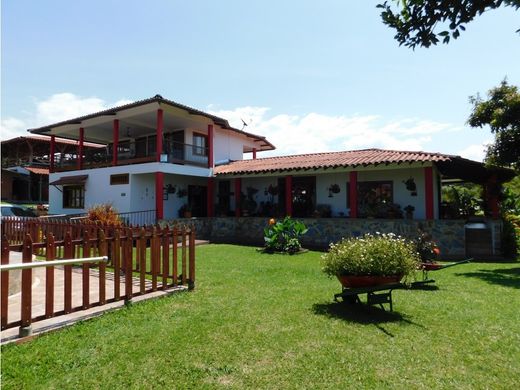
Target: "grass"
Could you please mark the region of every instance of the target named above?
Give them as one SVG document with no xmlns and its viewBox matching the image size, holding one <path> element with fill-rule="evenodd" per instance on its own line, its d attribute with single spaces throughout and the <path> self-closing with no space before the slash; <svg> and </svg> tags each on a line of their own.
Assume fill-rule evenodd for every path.
<svg viewBox="0 0 520 390">
<path fill-rule="evenodd" d="M 472 263 L 430 273 L 437 279 L 437 289 L 394 291 L 394 313 L 384 312 L 377 308 L 357 307 L 334 303 L 331 296 L 340 290 L 338 281 L 329 279 L 320 272 L 318 252 L 310 252 L 296 256 L 258 254 L 255 248 L 225 245 L 208 245 L 197 248 L 197 290 L 139 304 L 35 339 L 30 343 L 2 347 L 2 388 L 162 388 L 271 388 L 275 389 L 326 388 L 477 388 L 512 389 L 520 383 L 520 267 L 519 263 L 495 264 Z"/>
</svg>

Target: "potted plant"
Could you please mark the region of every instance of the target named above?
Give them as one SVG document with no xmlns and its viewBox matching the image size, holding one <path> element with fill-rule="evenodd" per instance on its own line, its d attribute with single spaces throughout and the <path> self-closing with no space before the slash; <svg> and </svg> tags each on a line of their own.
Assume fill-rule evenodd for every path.
<svg viewBox="0 0 520 390">
<path fill-rule="evenodd" d="M 181 206 L 178 212 L 179 217 L 182 218 L 191 218 L 192 216 L 192 206 L 186 203 Z"/>
<path fill-rule="evenodd" d="M 344 287 L 349 288 L 364 287 L 383 284 L 396 283 L 413 273 L 420 261 L 417 253 L 414 244 L 392 233 L 371 235 L 367 234 L 361 237 L 344 239 L 335 244 L 331 244 L 329 252 L 322 256 L 322 271 L 332 277 L 337 277 Z"/>
<path fill-rule="evenodd" d="M 406 213 L 406 219 L 413 219 L 413 213 L 415 209 L 415 207 L 411 205 L 407 205 L 404 209 L 404 210 Z"/>
</svg>

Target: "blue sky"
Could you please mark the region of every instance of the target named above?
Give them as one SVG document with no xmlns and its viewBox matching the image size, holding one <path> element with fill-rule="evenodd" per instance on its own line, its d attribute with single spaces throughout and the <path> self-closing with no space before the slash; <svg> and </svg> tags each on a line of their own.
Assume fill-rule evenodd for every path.
<svg viewBox="0 0 520 390">
<path fill-rule="evenodd" d="M 393 31 L 382 24 L 376 2 L 364 1 L 196 1 L 151 0 L 147 1 L 43 1 L 12 0 L 2 2 L 2 80 L 1 89 L 2 139 L 24 133 L 27 128 L 48 124 L 123 102 L 149 97 L 159 93 L 172 100 L 221 115 L 240 128 L 242 118 L 249 123 L 247 130 L 265 135 L 278 147 L 277 154 L 282 154 L 377 147 L 414 150 L 418 149 L 458 154 L 477 159 L 483 156 L 483 144 L 493 139 L 488 130 L 469 129 L 465 123 L 470 111 L 468 96 L 485 92 L 507 76 L 510 83 L 520 85 L 520 36 L 515 32 L 520 26 L 520 13 L 508 8 L 488 12 L 470 24 L 459 39 L 449 44 L 415 51 L 399 46 L 393 38 Z"/>
</svg>

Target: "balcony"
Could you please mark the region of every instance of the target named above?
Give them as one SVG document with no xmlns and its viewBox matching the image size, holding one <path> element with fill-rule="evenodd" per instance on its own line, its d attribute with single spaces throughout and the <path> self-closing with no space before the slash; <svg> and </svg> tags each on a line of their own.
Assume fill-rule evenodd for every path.
<svg viewBox="0 0 520 390">
<path fill-rule="evenodd" d="M 167 155 L 166 159 L 162 158 L 161 162 L 184 165 L 190 165 L 204 167 L 208 167 L 208 148 L 194 145 L 177 142 L 165 142 L 163 146 L 163 151 L 162 155 Z M 155 150 L 144 150 L 134 143 L 125 142 L 118 145 L 118 166 L 145 163 L 156 161 L 156 154 Z M 111 147 L 109 146 L 86 151 L 83 154 L 83 169 L 91 169 L 112 166 L 113 157 Z M 78 170 L 78 156 L 73 154 L 67 154 L 65 155 L 56 155 L 54 167 L 56 172 Z"/>
</svg>

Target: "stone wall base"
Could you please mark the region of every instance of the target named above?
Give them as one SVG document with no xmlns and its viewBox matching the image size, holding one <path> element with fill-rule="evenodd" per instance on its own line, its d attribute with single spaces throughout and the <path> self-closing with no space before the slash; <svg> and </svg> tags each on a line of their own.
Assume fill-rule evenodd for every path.
<svg viewBox="0 0 520 390">
<path fill-rule="evenodd" d="M 305 248 L 322 250 L 326 250 L 331 243 L 336 242 L 345 237 L 360 236 L 366 233 L 392 233 L 409 238 L 416 238 L 420 229 L 430 234 L 441 250 L 442 259 L 458 259 L 466 257 L 465 220 L 441 220 L 369 219 L 327 218 L 304 218 L 299 220 L 305 223 L 309 230 L 302 240 L 302 244 Z M 180 219 L 172 220 L 167 223 L 178 223 L 193 224 L 197 232 L 197 238 L 208 240 L 215 243 L 228 243 L 248 245 L 263 246 L 263 230 L 268 224 L 268 218 L 252 217 L 216 217 L 212 218 L 202 218 Z M 501 256 L 501 239 L 502 223 L 498 220 L 487 220 L 486 223 L 491 230 L 493 241 L 492 246 L 494 251 L 489 256 Z"/>
</svg>

